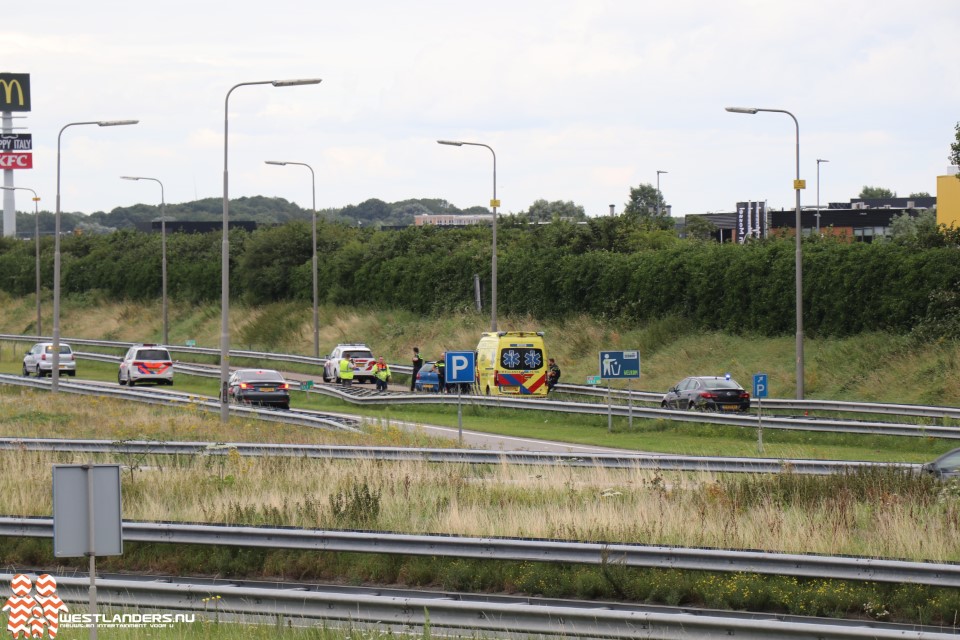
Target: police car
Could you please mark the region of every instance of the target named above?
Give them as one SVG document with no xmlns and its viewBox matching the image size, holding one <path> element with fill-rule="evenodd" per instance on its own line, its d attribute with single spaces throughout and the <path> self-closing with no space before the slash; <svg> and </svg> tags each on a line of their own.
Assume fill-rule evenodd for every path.
<svg viewBox="0 0 960 640">
<path fill-rule="evenodd" d="M 161 385 L 173 385 L 174 375 L 173 362 L 169 352 L 165 347 L 153 344 L 139 344 L 131 347 L 124 356 L 119 366 L 118 377 L 118 384 L 131 386 L 144 382 L 151 382 Z"/>
</svg>

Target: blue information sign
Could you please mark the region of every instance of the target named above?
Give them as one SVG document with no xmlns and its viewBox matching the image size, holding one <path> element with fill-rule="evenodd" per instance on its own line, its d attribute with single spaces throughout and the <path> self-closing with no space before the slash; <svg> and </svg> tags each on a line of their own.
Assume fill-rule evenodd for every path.
<svg viewBox="0 0 960 640">
<path fill-rule="evenodd" d="M 768 396 L 768 385 L 767 374 L 761 374 L 755 374 L 753 378 L 753 397 L 758 398 L 764 398 Z"/>
<path fill-rule="evenodd" d="M 459 351 L 455 352 L 446 352 L 445 357 L 445 384 L 470 384 L 474 383 L 476 366 L 475 361 L 475 353 L 472 351 Z"/>
<path fill-rule="evenodd" d="M 601 351 L 599 354 L 599 370 L 601 379 L 636 379 L 640 378 L 640 355 L 638 350 L 632 351 Z"/>
</svg>

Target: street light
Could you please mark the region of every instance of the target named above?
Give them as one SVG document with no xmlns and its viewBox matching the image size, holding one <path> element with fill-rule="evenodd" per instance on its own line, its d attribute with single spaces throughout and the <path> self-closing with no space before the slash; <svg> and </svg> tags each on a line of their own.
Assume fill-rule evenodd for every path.
<svg viewBox="0 0 960 640">
<path fill-rule="evenodd" d="M 89 121 L 68 123 L 62 127 L 58 135 L 56 181 L 55 235 L 54 260 L 53 327 L 52 341 L 53 345 L 53 353 L 51 375 L 51 389 L 53 393 L 57 393 L 59 388 L 60 330 L 60 262 L 61 196 L 60 192 L 61 176 L 61 142 L 63 133 L 68 127 L 84 125 L 96 125 L 102 127 L 130 125 L 138 124 L 139 120 L 114 120 L 112 121 Z"/>
<path fill-rule="evenodd" d="M 314 357 L 319 359 L 319 330 L 318 307 L 318 267 L 317 244 L 317 216 L 315 196 L 315 174 L 313 168 L 308 164 L 300 162 L 282 161 L 273 161 L 267 160 L 266 164 L 279 166 L 294 165 L 306 167 L 311 172 L 312 198 L 312 290 L 313 314 Z"/>
<path fill-rule="evenodd" d="M 800 179 L 799 125 L 797 119 L 791 112 L 780 109 L 733 107 L 727 107 L 726 111 L 734 113 L 751 114 L 762 112 L 782 113 L 787 115 L 794 121 L 796 130 L 796 177 L 794 183 L 796 200 L 795 223 L 795 257 L 796 353 L 796 391 L 797 399 L 804 399 L 804 357 L 803 334 L 802 265 L 801 190 L 806 185 Z"/>
<path fill-rule="evenodd" d="M 657 178 L 657 212 L 656 210 L 658 220 L 661 214 L 661 207 L 662 197 L 660 187 L 660 175 L 668 173 L 667 171 L 661 170 L 656 170 Z"/>
<path fill-rule="evenodd" d="M 30 191 L 33 195 L 32 199 L 35 204 L 35 261 L 36 283 L 35 295 L 36 297 L 36 310 L 37 318 L 36 322 L 37 336 L 42 336 L 41 321 L 41 297 L 40 252 L 40 244 L 39 221 L 38 203 L 40 199 L 37 194 L 33 189 L 24 187 L 0 186 L 2 189 L 11 191 L 20 190 Z"/>
<path fill-rule="evenodd" d="M 162 342 L 165 346 L 169 344 L 168 327 L 168 308 L 167 285 L 167 260 L 165 223 L 167 219 L 165 213 L 165 200 L 163 183 L 158 179 L 149 177 L 135 176 L 121 176 L 122 179 L 135 181 L 146 180 L 155 182 L 160 185 L 161 195 L 161 217 L 160 215 L 162 240 L 161 241 L 162 263 Z"/>
<path fill-rule="evenodd" d="M 229 89 L 225 96 L 224 117 L 224 152 L 222 232 L 221 329 L 220 343 L 221 347 L 220 360 L 221 368 L 220 383 L 221 423 L 227 423 L 229 415 L 229 410 L 227 402 L 227 385 L 229 374 L 229 234 L 228 225 L 229 216 L 228 175 L 228 113 L 230 96 L 234 90 L 242 86 L 269 85 L 280 87 L 319 84 L 322 79 L 295 79 L 293 80 L 270 80 L 238 83 Z"/>
<path fill-rule="evenodd" d="M 487 148 L 493 156 L 493 196 L 490 202 L 492 209 L 492 250 L 491 273 L 491 332 L 497 332 L 497 209 L 500 205 L 496 192 L 496 155 L 493 149 L 488 145 L 481 143 L 460 141 L 438 140 L 438 144 L 454 146 L 477 146 Z"/>
<path fill-rule="evenodd" d="M 821 215 L 820 210 L 820 164 L 823 163 L 829 162 L 829 160 L 823 159 L 816 159 L 817 167 L 817 202 L 816 225 L 816 231 L 819 236 L 820 230 L 820 219 Z"/>
</svg>

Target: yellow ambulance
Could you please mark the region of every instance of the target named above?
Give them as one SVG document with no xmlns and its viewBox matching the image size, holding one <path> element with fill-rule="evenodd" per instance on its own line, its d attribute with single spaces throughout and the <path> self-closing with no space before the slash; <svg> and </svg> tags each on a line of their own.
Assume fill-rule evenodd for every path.
<svg viewBox="0 0 960 640">
<path fill-rule="evenodd" d="M 547 392 L 546 378 L 547 362 L 542 332 L 501 332 L 484 332 L 477 347 L 477 378 L 479 393 L 485 395 L 522 395 L 545 396 Z"/>
</svg>

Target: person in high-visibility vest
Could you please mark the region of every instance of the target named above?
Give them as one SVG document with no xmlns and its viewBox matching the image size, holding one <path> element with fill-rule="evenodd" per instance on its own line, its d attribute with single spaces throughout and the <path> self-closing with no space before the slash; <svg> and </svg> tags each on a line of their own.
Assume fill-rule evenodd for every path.
<svg viewBox="0 0 960 640">
<path fill-rule="evenodd" d="M 354 362 L 345 356 L 343 356 L 339 362 L 339 366 L 340 378 L 343 386 L 347 387 L 351 386 L 354 376 Z"/>
<path fill-rule="evenodd" d="M 380 357 L 374 366 L 374 373 L 376 380 L 376 387 L 378 391 L 387 391 L 388 383 L 390 376 L 390 370 L 383 357 Z"/>
</svg>

